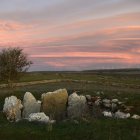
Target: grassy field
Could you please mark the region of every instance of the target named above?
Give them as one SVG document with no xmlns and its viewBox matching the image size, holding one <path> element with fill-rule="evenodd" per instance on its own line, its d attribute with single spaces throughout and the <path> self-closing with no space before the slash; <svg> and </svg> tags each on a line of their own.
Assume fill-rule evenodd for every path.
<svg viewBox="0 0 140 140">
<path fill-rule="evenodd" d="M 27 73 L 19 82 L 24 82 L 44 80 L 51 79 L 66 79 L 94 81 L 96 83 L 76 82 L 78 83 L 72 82 L 62 82 L 56 83 L 40 84 L 21 87 L 16 87 L 13 89 L 8 89 L 6 88 L 0 89 L 0 110 L 2 110 L 4 102 L 5 97 L 12 95 L 16 95 L 18 98 L 23 99 L 24 93 L 29 90 L 37 99 L 40 99 L 42 93 L 55 90 L 61 88 L 67 88 L 69 95 L 74 91 L 78 91 L 78 94 L 82 94 L 84 95 L 88 94 L 92 95 L 96 95 L 98 91 L 102 91 L 105 93 L 99 96 L 110 98 L 117 98 L 121 101 L 125 101 L 127 105 L 131 105 L 135 107 L 132 113 L 136 113 L 140 115 L 140 87 L 139 89 L 140 81 L 140 73 L 111 73 L 107 73 L 99 72 L 101 73 L 89 72 L 80 72 L 76 73 L 72 72 L 34 72 L 32 73 Z M 5 118 L 1 112 L 0 115 L 0 140 L 28 140 L 32 139 L 37 140 L 72 140 L 70 139 L 76 140 L 80 139 L 81 140 L 140 140 L 140 120 L 134 120 L 130 119 L 126 120 L 106 119 L 98 119 L 90 118 L 90 122 L 79 120 L 79 124 L 75 124 L 75 123 L 71 121 L 61 122 L 56 123 L 53 127 L 51 131 L 49 130 L 49 126 L 42 124 L 35 123 L 31 123 L 24 121 L 17 123 L 9 123 Z"/>
</svg>

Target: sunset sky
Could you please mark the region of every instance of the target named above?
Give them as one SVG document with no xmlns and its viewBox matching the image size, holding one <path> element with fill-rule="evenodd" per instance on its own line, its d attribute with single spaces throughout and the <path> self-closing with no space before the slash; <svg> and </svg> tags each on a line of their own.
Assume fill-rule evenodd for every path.
<svg viewBox="0 0 140 140">
<path fill-rule="evenodd" d="M 29 55 L 29 57 L 34 63 L 30 70 L 32 71 L 51 70 L 76 70 L 99 69 L 122 68 L 140 68 L 140 0 L 0 0 L 0 50 L 7 47 L 19 47 L 23 48 L 25 52 Z"/>
</svg>

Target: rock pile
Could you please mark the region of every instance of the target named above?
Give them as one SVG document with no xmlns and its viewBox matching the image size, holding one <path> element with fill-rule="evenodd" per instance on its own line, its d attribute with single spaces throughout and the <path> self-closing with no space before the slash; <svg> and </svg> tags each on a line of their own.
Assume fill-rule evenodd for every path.
<svg viewBox="0 0 140 140">
<path fill-rule="evenodd" d="M 71 119 L 75 118 L 86 117 L 87 115 L 93 117 L 98 117 L 96 118 L 103 117 L 107 117 L 121 119 L 133 118 L 134 119 L 140 119 L 140 116 L 135 114 L 133 116 L 130 111 L 133 109 L 133 106 L 127 106 L 122 102 L 121 102 L 117 99 L 109 99 L 105 98 L 103 99 L 99 96 L 93 96 L 93 97 L 89 95 L 83 96 L 84 95 L 79 95 L 75 92 L 68 96 L 67 90 L 65 89 L 60 89 L 53 92 L 51 92 L 45 93 L 41 95 L 41 101 L 37 101 L 35 97 L 29 92 L 26 92 L 23 99 L 22 103 L 21 100 L 14 96 L 9 97 L 5 98 L 5 102 L 3 107 L 3 111 L 9 121 L 17 121 L 21 119 L 26 119 L 30 121 L 35 121 L 47 123 L 54 123 L 56 119 L 57 120 L 64 119 L 67 117 Z"/>
<path fill-rule="evenodd" d="M 87 98 L 87 103 L 89 107 L 90 109 L 91 107 L 93 117 L 101 117 L 103 115 L 104 117 L 108 117 L 121 119 L 125 119 L 130 118 L 130 117 L 134 119 L 140 119 L 140 116 L 136 114 L 131 117 L 131 115 L 130 113 L 132 108 L 133 110 L 133 106 L 127 106 L 123 103 L 125 102 L 121 102 L 117 99 L 106 99 L 108 98 L 101 99 L 101 97 L 99 96 L 94 96 L 96 97 Z"/>
</svg>

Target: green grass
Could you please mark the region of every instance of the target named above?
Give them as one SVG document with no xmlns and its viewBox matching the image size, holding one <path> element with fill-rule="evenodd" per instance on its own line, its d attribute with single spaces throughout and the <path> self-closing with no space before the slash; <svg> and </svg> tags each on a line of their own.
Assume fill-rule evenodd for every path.
<svg viewBox="0 0 140 140">
<path fill-rule="evenodd" d="M 48 125 L 36 123 L 30 123 L 26 121 L 22 121 L 18 123 L 11 123 L 7 122 L 1 115 L 0 122 L 1 126 L 0 127 L 0 136 L 1 140 L 32 140 L 30 139 L 37 140 L 87 140 L 139 140 L 140 138 L 140 134 L 139 136 L 140 130 L 139 121 L 135 120 L 119 120 L 105 119 L 99 120 L 94 119 L 90 121 L 90 123 L 82 121 L 79 121 L 79 124 L 75 124 L 74 122 L 70 121 L 64 122 L 60 122 L 53 125 L 52 131 L 49 131 L 48 127 L 50 127 Z"/>
<path fill-rule="evenodd" d="M 37 140 L 92 140 L 139 140 L 140 138 L 139 134 L 140 134 L 140 120 L 134 120 L 130 119 L 126 120 L 106 119 L 90 119 L 90 123 L 86 122 L 80 120 L 78 125 L 71 121 L 65 122 L 59 122 L 54 125 L 52 131 L 48 131 L 48 126 L 43 124 L 35 123 L 30 123 L 26 121 L 22 121 L 18 123 L 12 123 L 8 122 L 4 116 L 0 112 L 0 140 L 28 140 L 32 139 Z M 6 88 L 0 89 L 0 110 L 2 110 L 4 102 L 5 97 L 9 96 L 14 95 L 23 100 L 24 93 L 27 91 L 31 92 L 39 101 L 42 93 L 55 90 L 61 88 L 67 88 L 69 95 L 74 91 L 78 91 L 78 94 L 82 94 L 84 95 L 88 94 L 92 95 L 96 95 L 97 91 L 102 91 L 105 93 L 100 97 L 107 98 L 117 98 L 121 101 L 125 101 L 127 105 L 131 105 L 135 107 L 132 113 L 136 113 L 140 115 L 140 89 L 134 85 L 140 85 L 140 75 L 114 74 L 97 74 L 89 73 L 85 74 L 79 73 L 37 73 L 27 73 L 21 80 L 20 82 L 41 80 L 52 79 L 72 79 L 87 80 L 98 81 L 95 83 L 84 83 L 64 82 L 43 84 L 33 85 L 21 87 L 17 87 L 13 89 L 8 89 Z M 122 83 L 118 86 L 112 86 L 111 83 Z M 133 84 L 134 86 L 125 86 L 128 84 Z M 129 100 L 125 100 L 126 97 Z"/>
<path fill-rule="evenodd" d="M 119 84 L 119 86 L 124 85 L 125 83 L 125 87 L 127 84 L 138 86 L 140 85 L 140 74 L 121 74 L 115 73 L 117 74 L 107 73 L 108 74 L 104 73 L 91 73 L 75 72 L 71 73 L 61 72 L 30 72 L 32 73 L 27 73 L 21 78 L 19 82 L 23 82 L 36 81 L 42 80 L 59 79 L 65 79 L 82 80 L 95 81 L 97 83 L 105 85 L 110 85 L 114 84 L 115 85 Z"/>
</svg>

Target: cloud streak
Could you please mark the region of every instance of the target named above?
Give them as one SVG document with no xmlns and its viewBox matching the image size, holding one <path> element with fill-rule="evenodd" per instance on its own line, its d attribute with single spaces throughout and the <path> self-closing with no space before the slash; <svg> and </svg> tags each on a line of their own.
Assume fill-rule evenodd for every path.
<svg viewBox="0 0 140 140">
<path fill-rule="evenodd" d="M 23 0 L 12 0 L 10 1 L 6 0 L 2 0 L 0 7 L 0 49 L 8 47 L 12 47 L 19 46 L 23 48 L 25 52 L 29 54 L 29 57 L 35 62 L 31 70 L 74 70 L 104 68 L 136 67 L 140 67 L 140 62 L 137 60 L 140 60 L 140 11 L 139 7 L 140 1 L 134 0 L 110 0 L 106 1 L 98 0 L 73 0 L 69 1 L 61 0 L 54 0 L 50 1 L 40 0 L 29 0 L 31 1 Z"/>
</svg>

